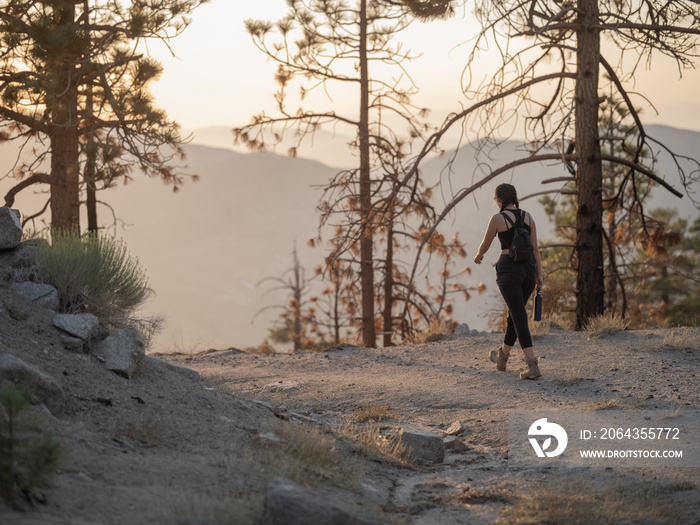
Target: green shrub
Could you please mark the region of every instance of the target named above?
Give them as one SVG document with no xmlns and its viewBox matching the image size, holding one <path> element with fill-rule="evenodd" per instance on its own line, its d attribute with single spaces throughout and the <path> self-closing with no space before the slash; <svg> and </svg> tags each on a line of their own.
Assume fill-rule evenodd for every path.
<svg viewBox="0 0 700 525">
<path fill-rule="evenodd" d="M 55 287 L 58 291 L 61 311 L 68 313 L 90 312 L 108 324 L 127 325 L 135 310 L 144 303 L 151 293 L 146 276 L 137 258 L 131 257 L 123 241 L 100 235 L 80 235 L 74 232 L 62 231 L 52 231 L 51 242 L 41 246 L 37 255 L 37 271 L 39 280 Z"/>
<path fill-rule="evenodd" d="M 31 497 L 33 488 L 47 486 L 59 462 L 60 452 L 59 443 L 52 436 L 44 434 L 40 429 L 22 417 L 22 412 L 27 406 L 31 397 L 30 393 L 9 384 L 0 389 L 0 496 L 7 504 L 12 504 L 17 493 Z"/>
</svg>

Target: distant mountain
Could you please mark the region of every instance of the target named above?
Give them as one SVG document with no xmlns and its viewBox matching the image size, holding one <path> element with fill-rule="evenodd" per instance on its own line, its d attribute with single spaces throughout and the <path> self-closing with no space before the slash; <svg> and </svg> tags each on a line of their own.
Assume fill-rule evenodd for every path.
<svg viewBox="0 0 700 525">
<path fill-rule="evenodd" d="M 313 135 L 305 138 L 298 150 L 298 157 L 316 160 L 334 168 L 346 168 L 356 166 L 358 162 L 357 152 L 352 152 L 348 145 L 352 141 L 352 137 L 338 133 L 331 133 L 322 128 Z M 234 150 L 243 153 L 248 151 L 242 146 L 234 146 L 233 139 L 232 127 L 222 126 L 212 126 L 191 130 L 193 144 L 204 145 Z M 284 156 L 292 145 L 296 145 L 293 141 L 294 137 L 289 134 L 282 143 L 276 147 L 275 152 Z"/>
<path fill-rule="evenodd" d="M 254 314 L 266 306 L 284 302 L 284 294 L 269 292 L 270 285 L 256 285 L 266 277 L 281 275 L 291 264 L 291 254 L 295 244 L 308 274 L 323 260 L 325 249 L 306 247 L 306 241 L 317 233 L 318 218 L 315 208 L 321 195 L 320 189 L 338 170 L 320 162 L 270 153 L 241 153 L 231 150 L 192 144 L 185 146 L 189 171 L 201 175 L 199 182 L 185 184 L 180 192 L 173 193 L 159 181 L 136 176 L 133 183 L 100 195 L 124 223 L 117 231 L 145 267 L 156 294 L 144 313 L 165 313 L 170 321 L 156 343 L 157 350 L 259 345 L 278 312 L 265 310 L 251 325 Z M 483 295 L 455 304 L 455 319 L 478 329 L 485 329 L 484 309 L 496 302 L 495 270 L 498 248 L 494 245 L 481 266 L 474 265 L 472 261 L 490 214 L 497 212 L 492 201 L 495 185 L 510 180 L 523 196 L 543 190 L 542 181 L 565 173 L 558 164 L 532 165 L 499 177 L 462 201 L 440 228 L 446 233 L 458 232 L 467 246 L 468 258 L 459 264 L 473 270 L 463 283 L 472 286 L 484 282 L 489 290 Z M 438 212 L 456 191 L 473 184 L 486 167 L 476 162 L 472 145 L 461 148 L 448 171 L 444 168 L 448 155 L 425 162 L 421 171 L 427 181 L 441 180 L 441 191 L 435 204 Z M 649 131 L 681 152 L 696 155 L 700 145 L 700 133 L 650 125 Z M 657 194 L 652 205 L 674 206 L 683 216 L 694 217 L 699 214 L 687 197 L 680 199 Z M 522 146 L 508 141 L 492 153 L 492 169 L 522 155 Z M 535 198 L 521 204 L 535 216 L 541 240 L 551 236 L 552 229 Z M 22 196 L 14 205 L 26 214 L 35 210 L 39 196 Z M 6 145 L 0 148 L 0 169 L 8 170 L 16 153 Z M 675 183 L 673 168 L 662 158 L 658 171 Z M 345 141 L 331 142 L 325 152 L 343 150 Z M 4 195 L 12 183 L 0 179 L 0 191 Z M 110 220 L 103 211 L 104 222 Z"/>
</svg>

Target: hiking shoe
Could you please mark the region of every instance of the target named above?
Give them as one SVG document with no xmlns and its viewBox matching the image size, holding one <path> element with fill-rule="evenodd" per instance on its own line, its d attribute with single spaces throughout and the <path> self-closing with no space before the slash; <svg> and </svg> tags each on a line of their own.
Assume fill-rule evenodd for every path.
<svg viewBox="0 0 700 525">
<path fill-rule="evenodd" d="M 504 354 L 502 347 L 497 350 L 492 350 L 489 357 L 490 361 L 496 364 L 498 371 L 506 371 L 506 365 L 509 355 Z"/>
<path fill-rule="evenodd" d="M 539 358 L 531 359 L 524 358 L 528 368 L 527 370 L 520 373 L 520 379 L 536 379 L 542 377 L 542 375 L 539 369 L 538 364 Z"/>
</svg>

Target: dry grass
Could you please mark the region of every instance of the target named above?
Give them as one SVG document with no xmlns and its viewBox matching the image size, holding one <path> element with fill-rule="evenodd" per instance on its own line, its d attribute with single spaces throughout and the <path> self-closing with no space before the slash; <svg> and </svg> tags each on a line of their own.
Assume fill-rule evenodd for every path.
<svg viewBox="0 0 700 525">
<path fill-rule="evenodd" d="M 599 316 L 590 318 L 584 327 L 584 331 L 588 333 L 588 340 L 592 339 L 604 337 L 627 330 L 630 324 L 630 321 L 618 315 L 610 313 L 606 313 Z"/>
<path fill-rule="evenodd" d="M 426 329 L 422 330 L 417 330 L 404 340 L 404 344 L 423 344 L 437 342 L 443 340 L 454 332 L 454 323 L 446 321 L 442 319 L 434 319 Z"/>
<path fill-rule="evenodd" d="M 273 467 L 276 476 L 286 476 L 296 482 L 307 485 L 310 477 L 315 476 L 336 486 L 350 488 L 358 488 L 361 484 L 363 473 L 358 462 L 350 458 L 344 457 L 342 451 L 336 446 L 337 442 L 331 435 L 323 434 L 318 429 L 295 423 L 281 425 L 274 432 L 283 442 L 266 447 L 267 456 L 261 455 L 266 462 Z"/>
<path fill-rule="evenodd" d="M 562 318 L 562 317 L 556 314 L 547 314 L 543 316 L 541 321 L 530 321 L 529 325 L 530 331 L 532 336 L 541 336 L 548 335 L 552 329 L 561 328 L 567 323 Z"/>
<path fill-rule="evenodd" d="M 351 451 L 375 461 L 382 461 L 395 466 L 410 468 L 409 458 L 410 454 L 406 447 L 397 439 L 383 435 L 379 426 L 375 424 L 371 424 L 367 426 L 346 425 L 338 429 L 338 433 L 348 440 L 348 445 Z"/>
<path fill-rule="evenodd" d="M 693 329 L 688 327 L 680 327 L 674 329 L 664 337 L 662 347 L 680 350 L 696 350 L 700 349 L 700 333 L 697 329 Z"/>
<path fill-rule="evenodd" d="M 519 523 L 611 524 L 625 520 L 636 522 L 644 520 L 679 523 L 680 513 L 668 499 L 669 492 L 691 489 L 684 485 L 678 488 L 660 485 L 625 487 L 617 483 L 609 484 L 603 489 L 593 488 L 584 481 L 557 480 L 555 486 L 546 486 L 538 489 L 535 485 L 516 499 L 513 504 L 504 510 L 503 517 L 507 523 Z"/>
<path fill-rule="evenodd" d="M 612 397 L 608 399 L 604 396 L 595 403 L 588 406 L 587 409 L 590 410 L 605 410 L 614 408 L 618 406 L 620 401 L 618 398 Z"/>
<path fill-rule="evenodd" d="M 577 369 L 573 367 L 567 367 L 557 374 L 553 379 L 554 382 L 561 385 L 566 386 L 574 384 L 586 380 L 581 374 L 581 369 L 579 368 Z"/>
</svg>

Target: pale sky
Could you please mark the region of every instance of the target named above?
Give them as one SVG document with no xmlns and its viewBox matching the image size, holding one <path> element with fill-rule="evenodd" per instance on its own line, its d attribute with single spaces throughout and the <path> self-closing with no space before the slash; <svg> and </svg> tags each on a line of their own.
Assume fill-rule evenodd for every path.
<svg viewBox="0 0 700 525">
<path fill-rule="evenodd" d="M 193 13 L 193 22 L 183 35 L 170 42 L 178 58 L 172 58 L 160 44 L 150 44 L 150 53 L 161 61 L 165 69 L 164 74 L 153 90 L 159 105 L 186 129 L 214 126 L 233 127 L 247 123 L 252 115 L 261 111 L 274 112 L 273 94 L 276 88 L 272 80 L 275 68 L 253 45 L 243 25 L 245 19 L 252 18 L 276 21 L 287 12 L 285 0 L 261 0 L 254 2 L 243 2 L 239 0 L 212 0 Z M 462 45 L 474 32 L 476 27 L 469 13 L 460 12 L 450 21 L 416 22 L 400 38 L 409 49 L 423 54 L 408 67 L 421 92 L 416 101 L 432 109 L 439 121 L 449 112 L 458 109 L 461 98 L 459 79 L 470 45 Z M 645 95 L 656 107 L 660 114 L 656 117 L 650 109 L 646 111 L 644 121 L 700 131 L 700 103 L 697 99 L 700 85 L 700 71 L 685 72 L 682 80 L 671 61 L 662 59 L 654 62 L 653 69 L 638 76 L 635 90 Z M 343 100 L 334 100 L 334 104 L 342 105 Z"/>
</svg>

